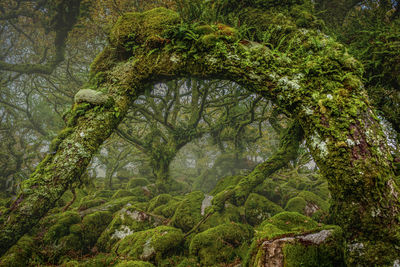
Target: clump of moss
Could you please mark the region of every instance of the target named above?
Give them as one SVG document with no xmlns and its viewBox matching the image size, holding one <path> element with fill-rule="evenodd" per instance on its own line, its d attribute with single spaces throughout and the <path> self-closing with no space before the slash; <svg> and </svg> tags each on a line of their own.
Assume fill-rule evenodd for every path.
<svg viewBox="0 0 400 267">
<path fill-rule="evenodd" d="M 49 245 L 56 244 L 58 243 L 59 239 L 69 234 L 69 229 L 71 225 L 76 224 L 81 222 L 81 218 L 79 214 L 77 212 L 69 211 L 68 211 L 54 218 L 56 220 L 54 224 L 48 229 L 43 238 L 44 243 Z"/>
<path fill-rule="evenodd" d="M 194 192 L 187 194 L 183 200 L 179 204 L 176 210 L 174 215 L 171 220 L 171 225 L 175 227 L 179 228 L 186 232 L 192 229 L 196 224 L 196 223 L 200 221 L 202 217 L 201 212 L 201 208 L 202 202 L 204 198 L 204 193 L 200 191 L 194 191 Z"/>
<path fill-rule="evenodd" d="M 170 226 L 160 226 L 155 228 L 134 233 L 128 236 L 115 244 L 113 248 L 117 254 L 129 258 L 127 259 L 150 261 L 158 262 L 166 255 L 177 249 L 181 245 L 184 236 L 181 230 Z"/>
<path fill-rule="evenodd" d="M 139 208 L 134 205 L 128 205 L 115 214 L 113 220 L 103 232 L 97 241 L 96 247 L 101 251 L 109 251 L 114 244 L 116 242 L 123 239 L 129 235 L 135 232 L 145 230 L 157 226 L 164 224 L 166 222 L 163 218 L 151 215 L 145 212 Z"/>
<path fill-rule="evenodd" d="M 134 196 L 134 195 L 131 191 L 123 189 L 120 189 L 115 192 L 111 198 L 112 199 L 117 199 L 130 196 Z"/>
<path fill-rule="evenodd" d="M 175 12 L 171 10 L 163 8 L 157 8 L 141 13 L 132 12 L 130 13 L 126 13 L 119 18 L 112 30 L 110 36 L 110 43 L 116 47 L 122 47 L 128 50 L 133 48 L 136 45 L 146 44 L 148 40 L 159 39 L 159 42 L 164 42 L 160 35 L 164 31 L 169 27 L 179 23 L 180 22 L 179 15 Z"/>
<path fill-rule="evenodd" d="M 99 211 L 92 214 L 90 214 L 84 217 L 82 221 L 82 228 L 81 226 L 82 232 L 82 240 L 85 246 L 90 248 L 94 245 L 101 234 L 111 221 L 112 219 L 112 213 L 108 211 Z"/>
<path fill-rule="evenodd" d="M 271 217 L 276 214 L 283 211 L 281 207 L 273 202 L 262 196 L 254 193 L 251 193 L 247 199 L 244 206 L 245 208 L 245 214 L 247 222 L 252 225 L 258 225 L 266 219 Z"/>
<path fill-rule="evenodd" d="M 237 185 L 244 176 L 238 175 L 234 176 L 226 176 L 219 180 L 217 184 L 211 192 L 211 195 L 215 195 L 230 187 Z"/>
<path fill-rule="evenodd" d="M 219 263 L 227 263 L 231 262 L 240 255 L 239 251 L 241 246 L 245 247 L 246 242 L 252 238 L 253 234 L 253 229 L 247 225 L 232 223 L 227 223 L 207 230 L 198 234 L 192 238 L 189 249 L 191 255 L 198 257 L 201 264 L 207 266 L 213 266 Z"/>
<path fill-rule="evenodd" d="M 82 200 L 78 208 L 79 211 L 82 211 L 90 208 L 99 206 L 105 203 L 106 201 L 106 200 L 101 198 L 97 198 L 97 199 Z"/>
<path fill-rule="evenodd" d="M 173 199 L 171 195 L 169 194 L 161 194 L 157 196 L 150 200 L 148 207 L 148 211 L 152 211 L 156 208 L 162 205 L 166 204 Z"/>
<path fill-rule="evenodd" d="M 307 191 L 301 191 L 297 197 L 290 199 L 286 205 L 285 210 L 289 211 L 298 212 L 302 214 L 313 218 L 317 220 L 323 220 L 327 216 L 329 208 L 329 204 L 314 193 Z"/>
<path fill-rule="evenodd" d="M 200 231 L 204 231 L 210 228 L 212 228 L 220 225 L 223 224 L 232 223 L 230 222 L 239 223 L 244 223 L 244 211 L 243 207 L 238 207 L 226 201 L 224 209 L 221 211 L 216 211 L 210 215 L 210 216 L 199 228 Z"/>
<path fill-rule="evenodd" d="M 123 261 L 114 266 L 117 267 L 154 267 L 154 265 L 148 262 L 142 261 Z"/>
<path fill-rule="evenodd" d="M 296 212 L 282 212 L 263 222 L 258 228 L 256 235 L 248 252 L 245 262 L 245 266 L 257 266 L 263 262 L 268 265 L 269 259 L 278 259 L 280 263 L 285 264 L 285 266 L 344 266 L 344 262 L 343 258 L 344 252 L 344 248 L 342 231 L 338 226 L 322 225 L 307 217 Z M 274 255 L 268 253 L 271 251 L 275 251 Z"/>
<path fill-rule="evenodd" d="M 150 183 L 149 182 L 146 178 L 132 178 L 134 179 L 130 179 L 127 185 L 127 189 L 132 189 L 138 186 L 146 186 Z"/>
<path fill-rule="evenodd" d="M 112 197 L 115 192 L 111 190 L 99 190 L 101 191 L 97 191 L 94 195 L 95 198 L 103 198 L 108 199 Z"/>
<path fill-rule="evenodd" d="M 36 246 L 35 245 L 35 241 L 31 236 L 25 235 L 22 238 L 4 254 L 0 259 L 0 266 L 3 267 L 14 267 L 27 266 L 29 265 L 29 261 L 32 255 L 33 251 Z"/>
</svg>

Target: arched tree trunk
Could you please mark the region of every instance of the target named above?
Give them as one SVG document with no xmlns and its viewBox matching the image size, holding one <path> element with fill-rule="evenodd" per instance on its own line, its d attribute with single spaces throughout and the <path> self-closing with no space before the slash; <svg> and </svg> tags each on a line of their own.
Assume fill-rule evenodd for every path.
<svg viewBox="0 0 400 267">
<path fill-rule="evenodd" d="M 399 259 L 400 231 L 399 189 L 395 179 L 392 159 L 380 124 L 369 104 L 362 86 L 360 66 L 346 51 L 342 46 L 320 32 L 296 28 L 294 24 L 285 29 L 285 39 L 280 41 L 279 49 L 272 50 L 262 44 L 236 39 L 235 30 L 227 26 L 200 28 L 191 27 L 198 36 L 188 38 L 179 27 L 170 29 L 179 22 L 178 14 L 165 9 L 155 9 L 141 14 L 132 13 L 120 18 L 110 37 L 111 45 L 97 58 L 92 67 L 99 77 L 103 75 L 103 83 L 97 85 L 114 100 L 104 101 L 103 110 L 93 98 L 77 97 L 87 101 L 73 108 L 89 108 L 78 114 L 76 119 L 69 123 L 69 128 L 59 135 L 60 143 L 55 151 L 44 160 L 24 186 L 24 190 L 7 213 L 0 232 L 0 252 L 3 253 L 37 222 L 53 205 L 76 177 L 80 177 L 94 153 L 117 125 L 125 113 L 131 100 L 141 93 L 142 86 L 150 82 L 190 75 L 202 78 L 223 78 L 232 80 L 253 91 L 273 101 L 288 114 L 293 114 L 304 130 L 308 146 L 321 171 L 328 180 L 333 199 L 333 210 L 337 223 L 345 230 L 347 243 L 347 260 L 349 265 L 378 266 L 392 265 Z M 270 31 L 272 37 L 281 27 Z M 133 31 L 136 40 L 130 40 Z"/>
</svg>

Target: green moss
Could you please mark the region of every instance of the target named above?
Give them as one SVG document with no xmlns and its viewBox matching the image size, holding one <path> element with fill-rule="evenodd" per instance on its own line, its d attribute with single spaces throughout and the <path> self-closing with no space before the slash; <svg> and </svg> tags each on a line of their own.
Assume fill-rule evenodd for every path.
<svg viewBox="0 0 400 267">
<path fill-rule="evenodd" d="M 118 19 L 111 32 L 110 39 L 111 44 L 117 47 L 124 47 L 131 50 L 136 45 L 141 45 L 147 43 L 149 39 L 159 38 L 159 42 L 163 42 L 161 36 L 163 32 L 168 29 L 168 27 L 176 24 L 180 22 L 179 15 L 174 11 L 163 8 L 157 8 L 141 13 L 126 13 Z"/>
<path fill-rule="evenodd" d="M 286 205 L 285 208 L 286 211 L 294 212 L 298 212 L 299 213 L 304 214 L 305 206 L 306 208 L 307 202 L 301 197 L 294 197 L 289 200 Z"/>
<path fill-rule="evenodd" d="M 138 186 L 146 186 L 150 183 L 149 182 L 146 178 L 132 178 L 134 179 L 130 179 L 127 185 L 127 189 L 132 189 Z"/>
<path fill-rule="evenodd" d="M 285 266 L 345 266 L 344 261 L 344 255 L 343 232 L 339 227 L 319 224 L 311 219 L 305 216 L 295 212 L 282 212 L 265 221 L 260 225 L 246 258 L 244 266 L 257 266 L 263 262 L 263 264 L 269 264 L 265 259 L 275 259 Z M 270 251 L 275 251 L 275 253 L 268 254 Z"/>
<path fill-rule="evenodd" d="M 125 238 L 129 235 L 135 232 L 145 230 L 157 226 L 164 224 L 165 222 L 164 218 L 151 215 L 145 212 L 139 208 L 134 205 L 127 205 L 122 209 L 114 215 L 112 222 L 108 226 L 102 233 L 98 240 L 96 245 L 100 251 L 109 251 L 116 242 Z"/>
<path fill-rule="evenodd" d="M 156 208 L 162 205 L 166 204 L 170 201 L 172 200 L 172 196 L 169 194 L 161 194 L 157 196 L 150 200 L 148 208 L 148 211 L 152 211 Z"/>
<path fill-rule="evenodd" d="M 145 202 L 149 200 L 152 196 L 153 194 L 146 186 L 142 187 L 143 186 L 138 186 L 134 188 L 129 190 L 134 196 L 136 196 L 138 201 Z"/>
<path fill-rule="evenodd" d="M 92 258 L 87 259 L 76 264 L 76 262 L 72 262 L 75 264 L 71 264 L 71 267 L 79 266 L 82 267 L 103 267 L 116 266 L 114 265 L 121 261 L 120 260 L 119 257 L 114 254 L 98 253 L 100 254 L 98 254 Z M 66 265 L 68 266 L 68 262 Z"/>
<path fill-rule="evenodd" d="M 247 199 L 244 206 L 245 208 L 245 216 L 248 223 L 254 226 L 259 224 L 266 219 L 271 217 L 276 214 L 283 211 L 281 207 L 273 202 L 262 196 L 254 193 L 251 193 Z"/>
<path fill-rule="evenodd" d="M 50 227 L 45 234 L 43 238 L 44 242 L 48 244 L 53 244 L 58 242 L 60 238 L 69 234 L 69 229 L 71 225 L 81 222 L 81 218 L 79 214 L 75 212 L 70 211 L 61 214 L 54 219 L 56 219 L 55 224 Z"/>
<path fill-rule="evenodd" d="M 114 266 L 117 267 L 154 267 L 154 265 L 148 262 L 140 261 L 123 261 Z"/>
<path fill-rule="evenodd" d="M 97 240 L 101 234 L 106 228 L 111 221 L 112 219 L 112 215 L 113 214 L 108 211 L 99 211 L 92 214 L 90 214 L 84 217 L 82 221 L 82 240 L 86 247 L 90 248 L 95 245 L 95 244 Z"/>
<path fill-rule="evenodd" d="M 5 267 L 13 267 L 28 266 L 29 262 L 29 261 L 36 246 L 35 245 L 35 241 L 32 237 L 25 235 L 13 246 L 0 258 L 0 266 Z"/>
<path fill-rule="evenodd" d="M 161 226 L 144 231 L 137 232 L 130 235 L 120 241 L 114 245 L 114 248 L 119 255 L 127 257 L 131 259 L 144 260 L 148 261 L 150 260 L 159 261 L 166 255 L 178 249 L 183 240 L 183 235 L 182 230 L 167 226 Z"/>
<path fill-rule="evenodd" d="M 60 131 L 60 132 L 52 141 L 49 148 L 49 151 L 53 152 L 57 150 L 62 141 L 67 137 L 74 132 L 74 128 L 70 127 L 67 127 Z"/>
<path fill-rule="evenodd" d="M 202 202 L 204 198 L 204 193 L 199 191 L 195 191 L 186 195 L 184 199 L 180 202 L 176 210 L 174 215 L 171 220 L 171 225 L 181 229 L 185 232 L 190 231 L 196 224 L 196 223 L 200 221 L 202 217 L 201 212 L 201 208 Z"/>
<path fill-rule="evenodd" d="M 243 223 L 244 212 L 243 209 L 227 202 L 226 201 L 224 210 L 215 212 L 200 226 L 199 231 L 204 231 L 210 228 L 212 228 L 220 225 L 223 224 L 232 223 L 230 222 L 239 223 Z M 205 213 L 206 215 L 207 211 L 206 209 Z"/>
<path fill-rule="evenodd" d="M 96 207 L 105 203 L 106 201 L 105 199 L 99 198 L 95 198 L 97 199 L 82 200 L 78 208 L 79 211 L 81 211 L 94 207 Z"/>
<path fill-rule="evenodd" d="M 237 185 L 239 182 L 243 177 L 243 176 L 238 175 L 236 176 L 227 176 L 220 179 L 215 187 L 211 192 L 211 195 L 215 195 L 221 192 L 229 187 Z"/>
<path fill-rule="evenodd" d="M 238 248 L 245 245 L 246 242 L 251 239 L 253 232 L 252 228 L 246 225 L 231 223 L 223 224 L 200 233 L 193 237 L 190 244 L 190 254 L 198 257 L 202 266 L 211 266 L 216 265 L 219 263 L 228 263 L 233 261 L 238 256 Z"/>
<path fill-rule="evenodd" d="M 287 232 L 305 232 L 314 229 L 318 227 L 318 223 L 307 217 L 303 215 L 296 212 L 282 212 L 264 221 L 261 225 L 263 228 L 266 224 L 270 224 L 274 225 L 280 229 Z"/>
<path fill-rule="evenodd" d="M 97 191 L 94 196 L 96 198 L 103 198 L 108 199 L 112 197 L 115 192 L 111 190 L 99 190 L 101 191 Z"/>
<path fill-rule="evenodd" d="M 180 202 L 176 200 L 172 199 L 172 200 L 167 203 L 168 204 L 161 205 L 157 207 L 153 210 L 153 213 L 156 214 L 160 215 L 166 218 L 172 218 L 175 213 L 177 209 L 180 204 Z"/>
<path fill-rule="evenodd" d="M 130 196 L 134 196 L 134 195 L 131 191 L 123 189 L 119 189 L 121 190 L 116 191 L 111 198 L 112 199 L 117 199 Z"/>
</svg>

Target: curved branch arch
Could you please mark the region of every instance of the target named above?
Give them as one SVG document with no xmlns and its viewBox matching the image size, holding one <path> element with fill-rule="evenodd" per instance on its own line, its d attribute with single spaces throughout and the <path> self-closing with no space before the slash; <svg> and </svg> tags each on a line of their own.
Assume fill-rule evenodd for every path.
<svg viewBox="0 0 400 267">
<path fill-rule="evenodd" d="M 378 120 L 370 106 L 361 82 L 361 67 L 346 51 L 344 47 L 319 31 L 308 30 L 292 26 L 288 28 L 286 37 L 279 48 L 271 49 L 263 44 L 240 39 L 235 29 L 225 25 L 186 25 L 191 30 L 183 31 L 175 26 L 179 21 L 179 15 L 170 10 L 160 8 L 143 13 L 130 13 L 121 17 L 113 29 L 110 38 L 110 45 L 97 57 L 92 66 L 93 76 L 91 89 L 81 90 L 75 98 L 75 103 L 66 118 L 67 126 L 52 143 L 52 151 L 23 185 L 24 189 L 5 216 L 0 235 L 0 252 L 3 253 L 44 216 L 74 180 L 78 179 L 103 141 L 114 131 L 128 110 L 131 104 L 149 83 L 187 76 L 195 76 L 202 79 L 219 78 L 231 80 L 256 93 L 275 102 L 279 107 L 298 121 L 304 130 L 307 144 L 318 166 L 328 181 L 333 200 L 332 211 L 336 221 L 345 231 L 347 243 L 347 259 L 349 264 L 356 262 L 361 265 L 390 265 L 398 259 L 400 242 L 399 191 L 393 169 L 391 156 Z"/>
</svg>

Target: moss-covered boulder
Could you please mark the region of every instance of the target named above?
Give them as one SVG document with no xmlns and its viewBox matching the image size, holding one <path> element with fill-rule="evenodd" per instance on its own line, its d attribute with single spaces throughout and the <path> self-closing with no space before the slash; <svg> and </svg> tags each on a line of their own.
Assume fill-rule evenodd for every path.
<svg viewBox="0 0 400 267">
<path fill-rule="evenodd" d="M 248 246 L 247 242 L 253 237 L 253 230 L 250 226 L 236 223 L 226 223 L 209 229 L 194 236 L 191 241 L 189 249 L 190 255 L 197 256 L 202 266 L 214 266 L 220 263 L 227 263 L 232 262 L 235 258 L 240 257 L 242 250 L 246 250 Z"/>
<path fill-rule="evenodd" d="M 127 258 L 128 259 L 137 260 L 152 261 L 157 262 L 170 253 L 174 252 L 175 250 L 179 250 L 179 248 L 182 243 L 184 235 L 180 229 L 168 226 L 160 226 L 147 230 L 133 233 L 115 244 L 113 250 L 119 255 Z"/>
<path fill-rule="evenodd" d="M 127 185 L 127 189 L 132 189 L 138 186 L 147 186 L 150 182 L 145 178 L 133 178 L 131 179 L 130 179 Z"/>
<path fill-rule="evenodd" d="M 296 212 L 282 212 L 263 222 L 258 229 L 245 261 L 245 266 L 341 266 L 345 266 L 343 257 L 344 253 L 344 247 L 342 231 L 339 227 L 320 224 L 307 217 Z"/>
<path fill-rule="evenodd" d="M 216 211 L 211 214 L 204 223 L 200 225 L 199 229 L 200 231 L 204 231 L 210 228 L 212 228 L 220 225 L 234 222 L 235 223 L 243 223 L 244 221 L 244 208 L 242 207 L 238 207 L 226 201 L 224 209 L 221 211 Z M 207 214 L 207 209 L 206 212 Z"/>
<path fill-rule="evenodd" d="M 78 210 L 81 211 L 85 210 L 90 208 L 99 206 L 105 203 L 106 201 L 105 199 L 101 198 L 89 199 L 91 198 L 85 198 L 83 199 L 82 199 L 80 204 L 79 205 Z"/>
<path fill-rule="evenodd" d="M 329 204 L 324 200 L 317 195 L 311 192 L 307 191 L 302 191 L 296 197 L 292 198 L 288 201 L 286 205 L 285 210 L 289 211 L 298 212 L 302 214 L 313 218 L 317 220 L 321 220 L 327 216 L 329 208 Z"/>
<path fill-rule="evenodd" d="M 30 259 L 35 248 L 35 241 L 31 236 L 25 235 L 12 247 L 0 258 L 0 266 L 3 267 L 15 267 L 28 266 L 29 264 Z"/>
<path fill-rule="evenodd" d="M 117 267 L 154 267 L 154 265 L 148 262 L 142 261 L 122 261 L 116 265 L 114 266 Z"/>
<path fill-rule="evenodd" d="M 134 195 L 131 191 L 123 189 L 120 189 L 115 192 L 111 198 L 114 199 L 116 199 L 130 196 L 134 196 Z"/>
<path fill-rule="evenodd" d="M 110 200 L 103 204 L 99 206 L 92 207 L 85 210 L 80 211 L 79 213 L 82 217 L 88 214 L 91 214 L 98 211 L 108 211 L 112 213 L 118 211 L 124 206 L 129 203 L 130 204 L 137 204 L 138 202 L 138 197 L 134 196 L 127 196 L 129 197 L 124 197 Z"/>
<path fill-rule="evenodd" d="M 171 220 L 171 225 L 181 229 L 185 232 L 189 231 L 202 219 L 201 210 L 202 203 L 204 199 L 204 193 L 200 191 L 195 191 L 186 195 L 184 199 L 180 202 L 176 210 L 174 215 Z"/>
<path fill-rule="evenodd" d="M 151 215 L 134 205 L 128 204 L 113 216 L 114 217 L 112 221 L 103 232 L 97 241 L 96 247 L 101 251 L 109 251 L 114 244 L 116 242 L 123 239 L 132 233 L 144 230 L 161 225 L 166 223 L 166 220 L 162 217 Z"/>
<path fill-rule="evenodd" d="M 79 213 L 71 211 L 63 213 L 59 214 L 58 214 L 48 219 L 50 220 L 48 223 L 54 222 L 54 224 L 50 226 L 46 232 L 43 237 L 43 242 L 44 240 L 45 244 L 50 245 L 57 244 L 60 239 L 61 238 L 69 234 L 70 234 L 70 226 L 81 222 L 81 218 L 79 214 Z"/>
<path fill-rule="evenodd" d="M 254 193 L 251 193 L 247 199 L 244 206 L 245 208 L 245 216 L 248 223 L 254 226 L 259 224 L 266 219 L 271 217 L 276 214 L 283 211 L 281 207 L 273 202 L 262 196 Z"/>
</svg>

